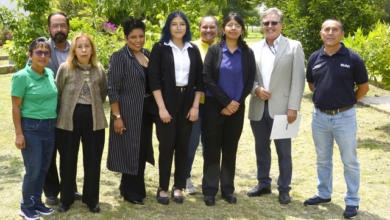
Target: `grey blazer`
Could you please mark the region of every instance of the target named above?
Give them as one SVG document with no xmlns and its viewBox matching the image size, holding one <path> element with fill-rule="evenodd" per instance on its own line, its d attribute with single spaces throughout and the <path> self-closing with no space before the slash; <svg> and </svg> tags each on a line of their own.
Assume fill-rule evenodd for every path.
<svg viewBox="0 0 390 220">
<path fill-rule="evenodd" d="M 286 114 L 288 109 L 300 110 L 301 102 L 305 85 L 304 53 L 300 42 L 286 38 L 281 36 L 279 45 L 275 60 L 270 82 L 269 89 L 271 93 L 271 97 L 268 101 L 269 112 L 271 119 L 276 115 Z M 257 86 L 263 86 L 261 71 L 261 56 L 265 40 L 263 40 L 251 46 L 251 47 L 254 52 L 256 63 L 256 72 L 254 84 L 251 93 L 252 95 L 250 99 L 248 119 L 256 121 L 260 121 L 262 118 L 264 110 L 264 105 L 265 101 L 255 95 L 254 91 Z"/>
</svg>

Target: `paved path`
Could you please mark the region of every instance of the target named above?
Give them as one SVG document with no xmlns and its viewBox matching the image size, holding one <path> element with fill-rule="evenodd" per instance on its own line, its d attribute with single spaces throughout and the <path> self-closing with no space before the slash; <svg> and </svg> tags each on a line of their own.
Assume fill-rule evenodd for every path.
<svg viewBox="0 0 390 220">
<path fill-rule="evenodd" d="M 365 97 L 359 102 L 365 106 L 368 106 L 376 109 L 379 111 L 384 112 L 388 114 L 390 114 L 390 97 L 388 96 L 384 96 L 386 97 Z"/>
</svg>

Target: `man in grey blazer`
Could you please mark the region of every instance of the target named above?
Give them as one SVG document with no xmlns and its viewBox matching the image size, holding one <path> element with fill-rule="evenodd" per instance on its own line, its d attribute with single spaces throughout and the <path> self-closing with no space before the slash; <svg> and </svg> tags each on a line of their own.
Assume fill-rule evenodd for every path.
<svg viewBox="0 0 390 220">
<path fill-rule="evenodd" d="M 254 52 L 256 61 L 256 73 L 255 80 L 249 107 L 249 117 L 252 129 L 255 139 L 255 145 L 257 161 L 257 178 L 259 182 L 257 186 L 246 194 L 250 197 L 258 196 L 271 193 L 271 179 L 269 175 L 271 162 L 270 136 L 275 115 L 287 115 L 288 123 L 293 123 L 297 117 L 297 112 L 300 108 L 305 82 L 304 53 L 300 42 L 289 39 L 281 35 L 283 23 L 283 14 L 278 8 L 271 8 L 263 13 L 262 17 L 263 31 L 265 39 L 251 46 Z M 280 174 L 278 179 L 279 201 L 282 204 L 288 204 L 290 200 L 289 192 L 292 175 L 291 139 L 282 139 L 278 140 L 274 140 L 278 157 Z"/>
</svg>

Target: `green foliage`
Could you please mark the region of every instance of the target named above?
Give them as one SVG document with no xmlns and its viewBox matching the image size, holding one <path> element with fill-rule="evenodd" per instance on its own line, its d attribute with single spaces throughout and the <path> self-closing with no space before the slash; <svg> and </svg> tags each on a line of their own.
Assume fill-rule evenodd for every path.
<svg viewBox="0 0 390 220">
<path fill-rule="evenodd" d="M 253 1 L 232 0 L 227 0 L 227 7 L 223 8 L 222 11 L 223 17 L 232 12 L 239 13 L 243 18 L 246 26 L 247 25 L 259 25 L 260 19 L 259 11 L 256 9 L 257 3 Z"/>
<path fill-rule="evenodd" d="M 346 36 L 356 30 L 360 27 L 364 33 L 368 33 L 376 22 L 383 14 L 383 0 L 350 0 L 348 1 L 342 0 L 266 0 L 264 2 L 268 8 L 275 7 L 281 9 L 285 17 L 283 34 L 288 37 L 301 41 L 307 58 L 314 52 L 320 48 L 323 43 L 320 38 L 319 34 L 323 22 L 329 18 L 337 18 L 343 23 Z"/>
<path fill-rule="evenodd" d="M 97 16 L 87 16 L 93 13 L 88 9 L 80 12 L 81 17 L 76 17 L 70 20 L 70 25 L 71 29 L 69 34 L 68 39 L 73 39 L 74 36 L 80 32 L 84 32 L 91 36 L 96 46 L 97 50 L 98 60 L 102 64 L 106 70 L 108 67 L 109 60 L 113 52 L 118 50 L 126 44 L 123 40 L 123 32 L 122 27 L 117 28 L 116 31 L 108 31 L 104 32 L 100 30 L 103 24 L 107 22 L 107 19 Z"/>
<path fill-rule="evenodd" d="M 352 37 L 352 33 L 346 38 L 344 38 L 344 43 L 346 47 L 348 47 L 356 52 L 362 57 L 364 61 L 370 77 L 370 80 L 381 81 L 386 87 L 390 86 L 390 28 L 388 24 L 383 24 L 378 21 L 372 31 L 370 31 L 366 36 L 360 27 L 354 34 Z"/>
<path fill-rule="evenodd" d="M 6 41 L 6 44 L 4 46 L 11 59 L 15 61 L 18 69 L 24 68 L 26 64 L 27 54 L 28 47 L 31 41 L 41 36 L 48 36 L 46 29 L 47 16 L 45 12 L 46 12 L 50 4 L 50 0 L 40 0 L 28 1 L 18 0 L 18 7 L 22 7 L 26 11 L 30 11 L 29 16 L 25 16 L 19 13 L 14 10 L 10 10 L 3 7 L 0 9 L 1 17 L 4 19 L 2 23 L 5 25 L 7 25 L 12 32 L 13 36 L 13 41 Z"/>
<path fill-rule="evenodd" d="M 222 15 L 219 10 L 227 6 L 227 0 L 172 0 L 168 1 L 154 0 L 75 0 L 76 2 L 88 4 L 94 7 L 93 13 L 99 16 L 112 17 L 123 16 L 123 9 L 127 9 L 129 12 L 128 16 L 131 16 L 143 19 L 146 25 L 148 40 L 154 43 L 158 41 L 160 37 L 152 33 L 160 33 L 168 14 L 176 10 L 182 10 L 190 21 L 192 37 L 195 39 L 199 38 L 199 33 L 198 26 L 201 19 L 207 12 L 215 12 L 214 10 L 210 10 L 210 8 L 217 8 L 218 15 L 214 14 L 213 15 L 220 19 Z"/>
</svg>

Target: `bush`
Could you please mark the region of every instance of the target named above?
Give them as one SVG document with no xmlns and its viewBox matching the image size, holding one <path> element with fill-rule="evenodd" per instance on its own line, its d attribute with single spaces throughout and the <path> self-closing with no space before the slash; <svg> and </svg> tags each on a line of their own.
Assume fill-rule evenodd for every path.
<svg viewBox="0 0 390 220">
<path fill-rule="evenodd" d="M 7 30 L 2 30 L 4 31 L 0 31 L 0 46 L 3 46 L 6 40 L 10 40 L 12 36 L 12 33 L 11 32 Z"/>
<path fill-rule="evenodd" d="M 82 32 L 86 33 L 91 36 L 96 46 L 97 50 L 98 60 L 104 67 L 106 69 L 108 68 L 108 64 L 112 53 L 118 50 L 126 44 L 123 40 L 123 31 L 122 27 L 115 28 L 112 24 L 107 23 L 107 19 L 96 16 L 92 16 L 90 11 L 87 10 L 80 13 L 83 16 L 73 18 L 70 22 L 71 29 L 67 39 L 71 40 L 77 33 Z"/>
<path fill-rule="evenodd" d="M 267 7 L 278 7 L 284 14 L 285 18 L 283 32 L 284 35 L 292 39 L 299 40 L 302 44 L 306 58 L 309 58 L 312 53 L 321 48 L 323 44 L 319 34 L 323 22 L 329 18 L 337 18 L 343 23 L 346 36 L 361 27 L 366 35 L 372 28 L 373 24 L 384 14 L 383 5 L 383 0 L 348 0 L 350 1 L 341 0 L 265 0 Z"/>
<path fill-rule="evenodd" d="M 353 50 L 359 54 L 363 59 L 365 63 L 371 81 L 381 81 L 384 85 L 386 87 L 390 86 L 390 44 L 390 28 L 388 24 L 382 23 L 378 21 L 375 26 L 373 30 L 366 35 L 364 35 L 363 31 L 360 27 L 354 34 L 354 36 L 350 35 L 343 40 L 345 46 Z"/>
</svg>

